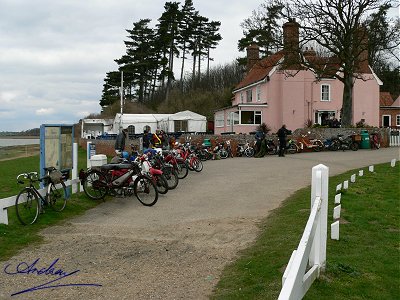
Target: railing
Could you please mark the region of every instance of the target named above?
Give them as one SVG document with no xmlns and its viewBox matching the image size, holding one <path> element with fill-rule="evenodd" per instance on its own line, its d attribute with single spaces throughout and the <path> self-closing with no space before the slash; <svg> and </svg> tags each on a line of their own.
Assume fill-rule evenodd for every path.
<svg viewBox="0 0 400 300">
<path fill-rule="evenodd" d="M 0 199 L 0 224 L 4 224 L 8 225 L 8 213 L 7 208 L 15 206 L 16 199 L 17 195 L 16 195 L 6 198 Z M 81 181 L 78 179 L 74 179 L 64 182 L 67 187 L 72 185 L 73 186 L 79 183 Z M 43 189 L 38 189 L 39 193 L 43 196 L 45 196 L 46 192 L 46 188 L 41 188 Z M 72 187 L 72 193 L 76 192 L 76 188 Z"/>
<path fill-rule="evenodd" d="M 278 300 L 284 300 L 289 299 L 291 300 L 303 298 L 315 279 L 320 276 L 320 272 L 325 270 L 326 262 L 327 223 L 328 203 L 328 192 L 329 168 L 321 164 L 316 166 L 312 170 L 311 212 L 301 239 L 297 249 L 293 251 L 286 269 L 282 278 L 282 287 Z"/>
<path fill-rule="evenodd" d="M 76 193 L 78 190 L 78 184 L 80 181 L 78 177 L 78 171 L 77 173 L 78 163 L 78 146 L 75 142 L 73 148 L 73 162 L 72 175 L 72 179 L 70 180 L 65 181 L 65 184 L 68 188 L 68 186 L 72 186 L 71 191 L 71 193 Z M 6 198 L 0 199 L 0 224 L 4 224 L 8 225 L 8 213 L 7 209 L 10 207 L 15 206 L 16 199 L 17 195 Z M 47 189 L 43 188 L 37 191 L 43 196 L 46 194 L 46 190 Z M 79 191 L 83 188 L 81 187 L 80 186 Z"/>
<path fill-rule="evenodd" d="M 400 146 L 400 129 L 398 128 L 392 128 L 390 129 L 390 133 L 389 135 L 390 139 L 389 146 Z"/>
</svg>

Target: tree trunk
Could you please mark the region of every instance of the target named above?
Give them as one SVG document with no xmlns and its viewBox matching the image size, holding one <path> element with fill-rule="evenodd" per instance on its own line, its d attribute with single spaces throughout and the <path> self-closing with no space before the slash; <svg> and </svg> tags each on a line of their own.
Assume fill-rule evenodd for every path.
<svg viewBox="0 0 400 300">
<path fill-rule="evenodd" d="M 182 52 L 183 53 L 182 58 L 181 72 L 180 76 L 181 86 L 181 93 L 183 93 L 183 80 L 184 68 L 186 56 L 186 42 L 184 42 Z"/>
<path fill-rule="evenodd" d="M 353 89 L 354 85 L 353 76 L 349 74 L 345 74 L 344 78 L 343 99 L 341 121 L 342 127 L 348 127 L 348 126 L 353 124 Z"/>
</svg>

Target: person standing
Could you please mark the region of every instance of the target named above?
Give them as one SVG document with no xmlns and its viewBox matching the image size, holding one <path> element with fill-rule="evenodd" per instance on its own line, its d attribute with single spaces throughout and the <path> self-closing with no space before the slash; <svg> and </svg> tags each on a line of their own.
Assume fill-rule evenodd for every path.
<svg viewBox="0 0 400 300">
<path fill-rule="evenodd" d="M 291 131 L 287 130 L 285 125 L 284 123 L 280 129 L 279 129 L 277 133 L 279 141 L 279 157 L 283 157 L 285 156 L 284 154 L 286 147 L 286 138 L 288 134 L 291 134 Z"/>
<path fill-rule="evenodd" d="M 255 153 L 256 153 L 260 152 L 261 148 L 261 145 L 264 139 L 265 139 L 265 135 L 263 131 L 261 130 L 257 130 L 256 134 L 255 135 L 256 142 L 255 146 L 256 150 L 255 148 Z"/>
<path fill-rule="evenodd" d="M 122 131 L 117 135 L 115 143 L 115 150 L 116 154 L 121 155 L 125 148 L 125 143 L 128 132 L 127 129 L 122 129 Z"/>
<path fill-rule="evenodd" d="M 143 153 L 150 148 L 151 148 L 152 142 L 152 134 L 146 129 L 145 128 L 143 135 L 143 144 L 142 142 L 143 149 Z"/>
</svg>

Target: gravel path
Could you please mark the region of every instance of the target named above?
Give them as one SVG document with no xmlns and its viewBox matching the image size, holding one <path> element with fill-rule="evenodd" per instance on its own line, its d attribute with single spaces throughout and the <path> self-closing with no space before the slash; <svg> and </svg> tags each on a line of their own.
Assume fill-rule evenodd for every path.
<svg viewBox="0 0 400 300">
<path fill-rule="evenodd" d="M 134 198 L 116 198 L 97 207 L 61 226 L 55 226 L 42 231 L 45 241 L 42 245 L 25 249 L 7 262 L 2 262 L 3 271 L 0 275 L 0 299 L 201 299 L 207 299 L 218 280 L 224 266 L 234 260 L 238 250 L 245 248 L 254 240 L 258 232 L 257 224 L 293 192 L 310 184 L 312 167 L 320 163 L 327 165 L 332 176 L 350 169 L 364 167 L 375 163 L 388 162 L 393 158 L 399 158 L 399 148 L 387 148 L 376 151 L 367 150 L 340 152 L 307 153 L 292 155 L 281 158 L 276 156 L 259 159 L 239 158 L 205 162 L 203 173 L 189 173 L 188 178 L 180 181 L 177 188 L 161 196 L 154 207 L 144 207 Z M 72 286 L 42 289 L 10 297 L 13 293 L 38 286 L 61 277 L 37 273 L 9 275 L 4 272 L 4 266 L 10 264 L 6 271 L 14 273 L 19 263 L 19 270 L 26 270 L 38 259 L 34 267 L 45 272 L 55 259 L 59 259 L 53 266 L 53 273 L 61 269 L 64 275 L 80 270 L 48 285 L 67 284 Z M 101 284 L 102 286 L 73 286 L 73 284 Z"/>
</svg>

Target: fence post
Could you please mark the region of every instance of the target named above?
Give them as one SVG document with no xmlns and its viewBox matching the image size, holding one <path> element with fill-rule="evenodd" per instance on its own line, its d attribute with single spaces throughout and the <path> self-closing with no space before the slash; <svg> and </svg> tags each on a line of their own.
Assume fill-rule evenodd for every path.
<svg viewBox="0 0 400 300">
<path fill-rule="evenodd" d="M 71 177 L 72 180 L 77 179 L 78 169 L 77 171 L 78 165 L 78 145 L 79 144 L 75 143 L 73 145 L 73 165 Z M 72 183 L 72 194 L 76 193 L 77 191 L 78 184 L 74 183 L 73 185 Z"/>
<path fill-rule="evenodd" d="M 314 201 L 317 196 L 321 196 L 321 201 L 320 214 L 312 247 L 311 248 L 309 259 L 309 266 L 313 266 L 316 264 L 320 266 L 319 270 L 324 271 L 326 266 L 326 254 L 327 232 L 328 201 L 328 192 L 329 172 L 329 168 L 322 164 L 312 167 L 312 179 L 311 202 L 311 207 Z"/>
</svg>

